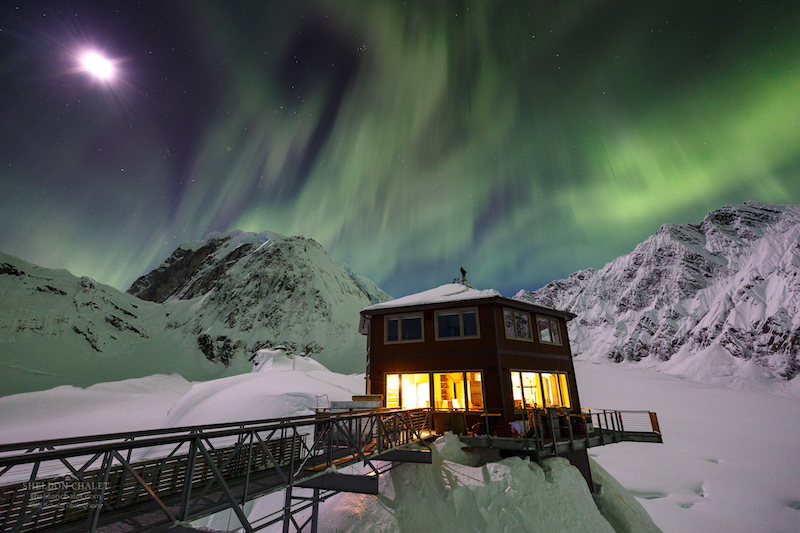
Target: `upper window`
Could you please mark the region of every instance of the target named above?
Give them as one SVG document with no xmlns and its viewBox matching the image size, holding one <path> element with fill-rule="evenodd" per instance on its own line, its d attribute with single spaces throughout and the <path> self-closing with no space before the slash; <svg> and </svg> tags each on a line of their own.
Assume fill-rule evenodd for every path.
<svg viewBox="0 0 800 533">
<path fill-rule="evenodd" d="M 387 343 L 400 342 L 411 342 L 423 340 L 423 335 L 422 314 L 409 314 L 411 315 L 393 316 L 386 316 L 385 323 L 386 333 L 385 338 Z"/>
<path fill-rule="evenodd" d="M 506 338 L 532 341 L 530 318 L 529 312 L 508 309 L 504 309 L 504 318 Z"/>
<path fill-rule="evenodd" d="M 554 318 L 542 316 L 537 316 L 537 325 L 540 342 L 548 344 L 560 345 L 562 344 L 558 320 Z"/>
<path fill-rule="evenodd" d="M 473 338 L 479 337 L 479 327 L 478 323 L 477 310 L 473 309 L 453 310 L 440 311 L 436 313 L 436 337 L 438 340 Z"/>
</svg>

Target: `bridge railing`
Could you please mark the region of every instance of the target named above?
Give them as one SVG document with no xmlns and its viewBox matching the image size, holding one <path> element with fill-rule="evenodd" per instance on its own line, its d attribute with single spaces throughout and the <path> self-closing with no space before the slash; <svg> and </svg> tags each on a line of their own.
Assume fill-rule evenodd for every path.
<svg viewBox="0 0 800 533">
<path fill-rule="evenodd" d="M 253 530 L 242 510 L 244 503 L 255 497 L 286 488 L 325 472 L 334 462 L 360 459 L 369 464 L 371 457 L 421 438 L 427 420 L 425 411 L 378 410 L 343 414 L 315 415 L 277 419 L 154 430 L 0 445 L 0 532 L 23 532 L 53 529 L 79 531 L 103 530 L 103 526 L 124 520 L 131 532 L 198 518 L 230 507 L 248 532 Z"/>
</svg>

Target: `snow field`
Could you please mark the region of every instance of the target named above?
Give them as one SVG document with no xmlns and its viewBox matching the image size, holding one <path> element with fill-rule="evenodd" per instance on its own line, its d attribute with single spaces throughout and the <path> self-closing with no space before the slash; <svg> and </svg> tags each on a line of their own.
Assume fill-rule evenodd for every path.
<svg viewBox="0 0 800 533">
<path fill-rule="evenodd" d="M 602 469 L 594 468 L 595 480 L 604 486 L 594 500 L 615 528 L 627 520 L 629 531 L 642 531 L 643 525 L 630 526 L 644 519 L 629 501 L 627 510 L 608 511 L 602 497 L 620 503 L 613 480 L 603 480 L 602 468 L 632 493 L 664 533 L 695 531 L 729 533 L 760 531 L 779 533 L 797 532 L 800 521 L 800 444 L 796 427 L 800 398 L 703 384 L 653 370 L 575 361 L 581 401 L 585 407 L 655 410 L 664 436 L 665 444 L 621 443 L 589 450 Z M 276 417 L 310 412 L 325 393 L 328 401 L 345 400 L 364 389 L 363 375 L 340 375 L 319 368 L 318 363 L 277 353 L 267 354 L 259 360 L 260 372 L 194 384 L 176 376 L 156 376 L 95 385 L 84 389 L 69 386 L 0 398 L 0 443 L 180 425 Z M 537 531 L 532 523 L 553 524 L 555 514 L 580 529 L 590 515 L 581 502 L 578 510 L 564 508 L 565 493 L 572 502 L 580 487 L 589 494 L 579 473 L 559 460 L 545 462 L 544 468 L 516 458 L 488 464 L 461 450 L 458 442 L 448 438 L 438 443 L 435 465 L 403 465 L 381 479 L 381 496 L 337 495 L 322 506 L 323 531 L 407 531 L 437 527 L 449 531 L 502 531 Z M 282 494 L 254 501 L 247 508 L 255 515 L 282 507 Z M 221 514 L 202 525 L 226 528 L 230 518 Z M 548 531 L 566 530 L 560 526 Z"/>
</svg>

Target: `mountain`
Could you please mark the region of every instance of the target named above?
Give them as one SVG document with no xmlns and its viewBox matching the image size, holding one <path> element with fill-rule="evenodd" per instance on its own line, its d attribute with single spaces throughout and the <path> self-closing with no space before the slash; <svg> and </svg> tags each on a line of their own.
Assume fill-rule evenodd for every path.
<svg viewBox="0 0 800 533">
<path fill-rule="evenodd" d="M 228 368 L 210 361 L 198 350 L 196 340 L 174 326 L 173 317 L 183 311 L 175 307 L 143 301 L 86 277 L 76 277 L 65 270 L 46 269 L 0 252 L 0 377 L 0 396 L 50 388 L 66 384 L 84 387 L 97 383 L 161 373 L 166 374 L 178 373 L 191 380 L 203 380 L 248 371 L 246 364 Z"/>
<path fill-rule="evenodd" d="M 315 240 L 265 233 L 235 232 L 211 235 L 207 240 L 183 244 L 159 268 L 137 280 L 127 294 L 86 277 L 77 277 L 64 270 L 46 269 L 0 252 L 0 396 L 70 385 L 85 387 L 98 383 L 161 374 L 178 374 L 193 382 L 250 372 L 258 349 L 283 346 L 292 353 L 305 353 L 333 370 L 345 373 L 364 372 L 365 340 L 357 331 L 360 309 L 389 297 L 362 277 L 366 290 L 341 263 L 333 262 Z"/>
<path fill-rule="evenodd" d="M 800 206 L 781 205 L 747 202 L 741 205 L 727 206 L 708 214 L 700 224 L 667 224 L 628 254 L 612 261 L 599 270 L 590 269 L 574 273 L 564 280 L 555 281 L 536 291 L 520 291 L 515 298 L 572 312 L 579 316 L 569 325 L 573 353 L 576 358 L 593 361 L 640 361 L 660 367 L 666 371 L 699 380 L 722 383 L 779 381 L 793 379 L 800 371 Z"/>
<path fill-rule="evenodd" d="M 192 313 L 180 327 L 196 336 L 198 345 L 209 359 L 226 363 L 240 355 L 251 361 L 259 349 L 284 346 L 291 352 L 311 356 L 332 370 L 345 373 L 364 372 L 365 340 L 357 331 L 361 308 L 390 298 L 365 277 L 359 282 L 344 264 L 331 260 L 318 242 L 301 237 L 285 237 L 272 233 L 233 232 L 212 234 L 206 240 L 183 244 L 158 268 L 133 282 L 127 293 L 142 299 L 170 304 L 192 301 Z"/>
</svg>

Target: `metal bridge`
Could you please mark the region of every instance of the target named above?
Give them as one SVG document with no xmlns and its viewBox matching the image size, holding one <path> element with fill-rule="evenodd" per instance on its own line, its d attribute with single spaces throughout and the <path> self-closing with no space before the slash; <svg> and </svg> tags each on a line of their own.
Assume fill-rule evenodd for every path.
<svg viewBox="0 0 800 533">
<path fill-rule="evenodd" d="M 378 476 L 400 462 L 431 463 L 431 453 L 425 439 L 432 436 L 430 409 L 401 410 L 377 409 L 343 414 L 328 413 L 302 417 L 165 429 L 17 444 L 0 445 L 0 533 L 55 532 L 154 532 L 230 509 L 240 523 L 231 526 L 251 532 L 282 522 L 284 532 L 316 531 L 319 503 L 339 492 L 378 494 Z M 575 463 L 586 448 L 625 441 L 663 442 L 656 414 L 646 411 L 585 410 L 580 414 L 538 409 L 525 412 L 520 435 L 504 434 L 492 428 L 492 415 L 484 413 L 484 426 L 476 432 L 456 431 L 467 446 L 527 454 L 536 460 L 551 456 L 565 456 L 587 476 L 588 464 Z M 284 490 L 283 503 L 272 513 L 252 522 L 245 516 L 244 505 L 253 499 Z M 340 473 L 340 467 L 364 463 L 358 474 Z M 444 416 L 463 417 L 464 412 L 452 412 Z"/>
<path fill-rule="evenodd" d="M 284 531 L 316 530 L 318 503 L 340 491 L 378 494 L 378 476 L 397 462 L 431 462 L 431 454 L 422 436 L 428 425 L 429 410 L 377 410 L 340 414 L 330 414 L 230 424 L 222 424 L 114 434 L 28 443 L 0 445 L 0 531 L 12 533 L 39 531 L 66 532 L 156 532 L 230 508 L 246 532 L 256 531 L 282 521 Z M 242 511 L 247 501 L 278 491 L 284 491 L 284 507 L 252 524 Z M 338 473 L 336 469 L 361 462 L 367 475 Z"/>
</svg>

